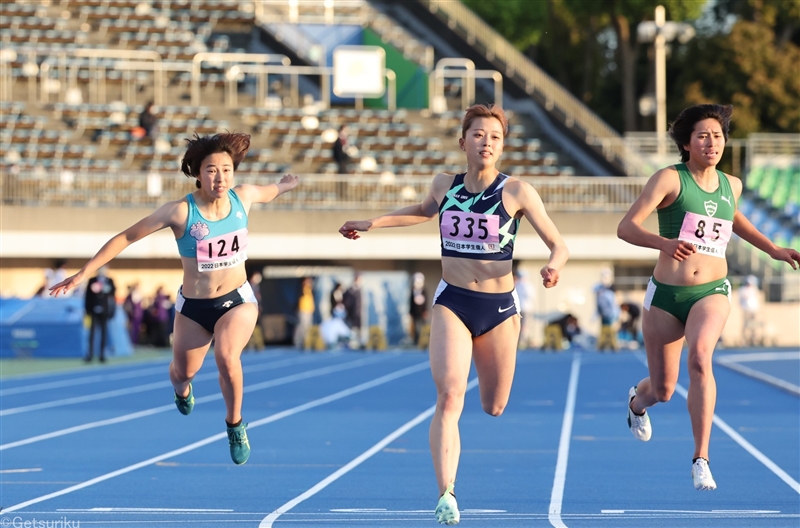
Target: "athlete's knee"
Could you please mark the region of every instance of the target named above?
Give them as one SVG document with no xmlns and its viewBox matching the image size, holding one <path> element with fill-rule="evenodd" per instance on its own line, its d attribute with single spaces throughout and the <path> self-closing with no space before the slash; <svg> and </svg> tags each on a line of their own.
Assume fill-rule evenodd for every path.
<svg viewBox="0 0 800 528">
<path fill-rule="evenodd" d="M 199 370 L 199 368 L 191 368 L 187 363 L 177 364 L 173 361 L 170 365 L 170 373 L 174 381 L 181 383 L 189 382 L 194 378 Z"/>
<path fill-rule="evenodd" d="M 445 390 L 439 392 L 437 398 L 437 407 L 443 414 L 450 414 L 452 413 L 459 414 L 463 408 L 465 392 L 462 390 Z"/>
<path fill-rule="evenodd" d="M 687 364 L 688 364 L 688 369 L 690 374 L 696 376 L 704 376 L 711 375 L 712 371 L 711 353 L 707 354 L 696 353 L 694 354 L 690 354 Z"/>
<path fill-rule="evenodd" d="M 665 384 L 657 385 L 653 384 L 651 387 L 653 395 L 658 403 L 662 403 L 670 401 L 674 393 L 675 389 L 675 384 L 671 385 Z"/>
<path fill-rule="evenodd" d="M 495 417 L 502 415 L 506 406 L 506 402 L 488 401 L 482 401 L 482 407 L 485 413 Z"/>
</svg>

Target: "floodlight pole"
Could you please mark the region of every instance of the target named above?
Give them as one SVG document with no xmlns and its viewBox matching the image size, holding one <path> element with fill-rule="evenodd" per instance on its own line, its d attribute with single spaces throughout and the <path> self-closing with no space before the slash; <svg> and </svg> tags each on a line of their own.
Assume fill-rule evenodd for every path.
<svg viewBox="0 0 800 528">
<path fill-rule="evenodd" d="M 665 10 L 664 6 L 660 5 L 655 8 L 655 18 L 656 32 L 654 41 L 655 61 L 656 109 L 656 117 L 657 147 L 659 156 L 666 153 L 667 110 L 666 99 L 666 41 L 663 30 L 666 21 L 665 16 Z"/>
</svg>

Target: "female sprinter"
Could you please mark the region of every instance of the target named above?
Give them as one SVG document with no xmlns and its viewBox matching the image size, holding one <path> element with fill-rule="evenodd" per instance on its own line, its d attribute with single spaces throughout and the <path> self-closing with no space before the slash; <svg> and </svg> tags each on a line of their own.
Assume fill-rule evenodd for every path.
<svg viewBox="0 0 800 528">
<path fill-rule="evenodd" d="M 689 377 L 688 404 L 694 439 L 692 474 L 695 490 L 712 490 L 717 487 L 709 468 L 709 444 L 716 397 L 716 385 L 712 370 L 712 356 L 730 311 L 730 284 L 727 279 L 726 248 L 733 232 L 774 259 L 788 262 L 796 269 L 800 254 L 792 249 L 778 247 L 757 230 L 736 207 L 743 188 L 741 180 L 716 169 L 725 148 L 733 107 L 705 103 L 682 110 L 670 129 L 670 135 L 679 149 L 682 163 L 661 169 L 653 175 L 618 227 L 618 237 L 635 245 L 659 250 L 657 263 L 646 292 L 642 324 L 649 371 L 649 376 L 630 389 L 628 397 L 628 424 L 635 438 L 647 442 L 653 433 L 646 409 L 660 402 L 669 401 L 677 384 L 683 340 L 687 340 Z M 654 209 L 658 211 L 659 235 L 647 231 L 641 225 Z"/>
<path fill-rule="evenodd" d="M 247 280 L 244 263 L 247 257 L 248 213 L 252 204 L 269 202 L 298 185 L 297 176 L 284 175 L 278 184 L 262 185 L 234 185 L 234 173 L 249 149 L 250 135 L 235 133 L 224 133 L 190 139 L 181 166 L 182 173 L 196 179 L 196 190 L 180 200 L 167 203 L 151 214 L 112 238 L 78 272 L 50 289 L 52 296 L 70 291 L 131 244 L 161 229 L 170 228 L 176 239 L 184 273 L 181 287 L 177 295 L 173 342 L 173 357 L 169 371 L 178 410 L 186 416 L 193 410 L 194 400 L 191 381 L 200 369 L 213 337 L 215 358 L 219 371 L 219 382 L 226 405 L 226 421 L 231 457 L 236 464 L 245 464 L 251 451 L 241 414 L 243 391 L 243 378 L 240 356 L 254 329 L 258 311 L 256 298 Z"/>
<path fill-rule="evenodd" d="M 507 405 L 515 369 L 516 349 L 520 328 L 519 306 L 512 274 L 512 255 L 515 238 L 522 216 L 529 221 L 550 250 L 550 259 L 541 271 L 544 287 L 557 285 L 560 271 L 568 260 L 568 251 L 558 231 L 547 214 L 538 193 L 529 184 L 501 173 L 495 167 L 501 155 L 508 124 L 503 110 L 498 106 L 478 104 L 469 108 L 463 118 L 460 148 L 466 153 L 467 171 L 456 175 L 441 173 L 433 179 L 429 193 L 421 203 L 370 220 L 348 221 L 338 230 L 345 238 L 358 239 L 359 233 L 378 228 L 410 226 L 429 221 L 439 213 L 443 277 L 433 299 L 430 346 L 431 370 L 437 390 L 437 403 L 430 430 L 430 445 L 440 496 L 435 512 L 436 519 L 443 524 L 457 524 L 460 517 L 454 491 L 460 448 L 458 422 L 463 408 L 471 358 L 478 373 L 482 408 L 490 415 L 499 416 Z"/>
</svg>

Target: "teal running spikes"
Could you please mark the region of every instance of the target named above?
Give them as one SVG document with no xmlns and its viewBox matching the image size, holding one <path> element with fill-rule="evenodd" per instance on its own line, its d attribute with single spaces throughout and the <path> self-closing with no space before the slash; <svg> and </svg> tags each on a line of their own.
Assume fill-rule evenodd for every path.
<svg viewBox="0 0 800 528">
<path fill-rule="evenodd" d="M 440 524 L 449 525 L 454 525 L 459 523 L 460 519 L 460 513 L 457 505 L 456 498 L 453 491 L 454 488 L 454 484 L 450 484 L 440 498 L 436 507 L 435 514 L 436 519 Z"/>
<path fill-rule="evenodd" d="M 246 430 L 247 423 L 240 422 L 240 424 L 234 427 L 227 427 L 227 433 L 229 441 L 230 451 L 231 457 L 234 463 L 238 465 L 244 464 L 248 459 L 251 451 Z"/>
<path fill-rule="evenodd" d="M 180 396 L 175 393 L 175 402 L 178 409 L 181 414 L 185 415 L 189 415 L 194 407 L 195 401 L 194 397 L 193 392 L 192 384 L 190 382 L 189 387 L 189 394 L 185 398 Z"/>
</svg>

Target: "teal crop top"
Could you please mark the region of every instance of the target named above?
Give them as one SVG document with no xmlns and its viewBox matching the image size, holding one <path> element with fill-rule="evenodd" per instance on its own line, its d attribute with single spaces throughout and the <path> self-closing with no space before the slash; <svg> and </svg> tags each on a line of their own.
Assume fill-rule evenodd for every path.
<svg viewBox="0 0 800 528">
<path fill-rule="evenodd" d="M 204 272 L 233 267 L 243 263 L 247 258 L 248 226 L 248 218 L 240 199 L 234 190 L 230 188 L 228 195 L 232 207 L 227 217 L 218 221 L 209 221 L 202 216 L 192 194 L 187 195 L 189 210 L 185 231 L 182 237 L 176 240 L 181 257 L 196 258 L 198 262 L 198 270 Z"/>
</svg>

